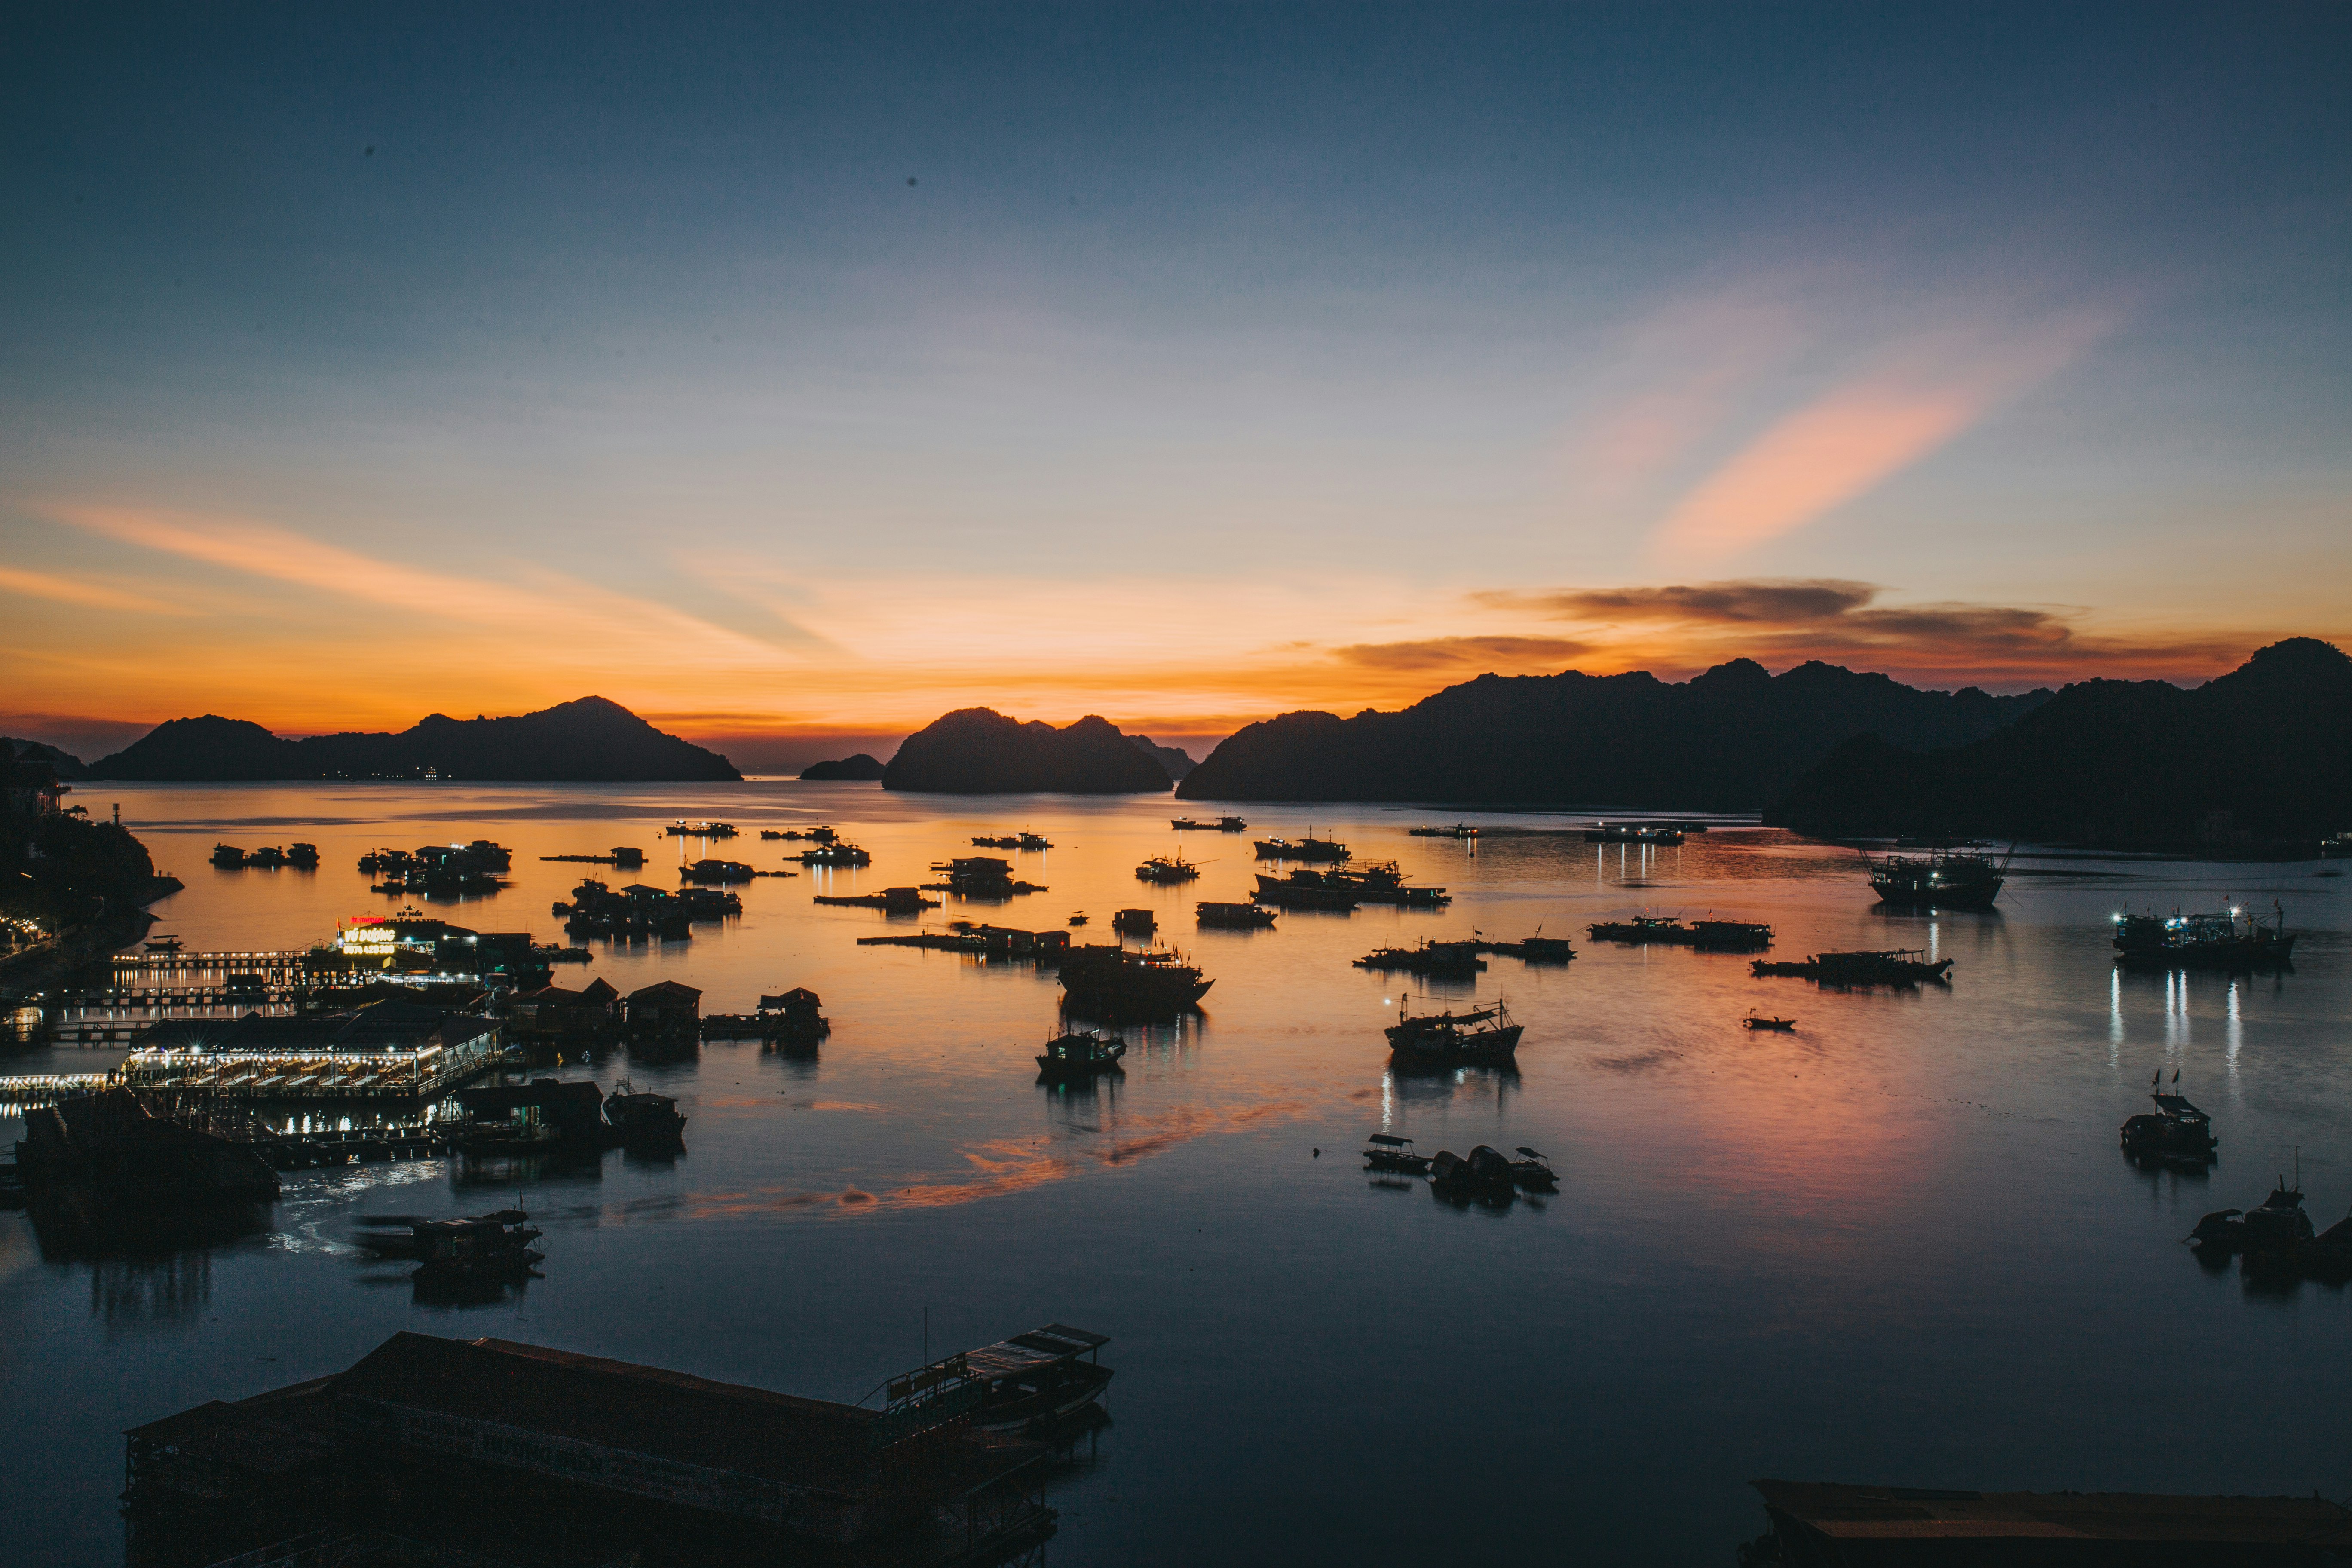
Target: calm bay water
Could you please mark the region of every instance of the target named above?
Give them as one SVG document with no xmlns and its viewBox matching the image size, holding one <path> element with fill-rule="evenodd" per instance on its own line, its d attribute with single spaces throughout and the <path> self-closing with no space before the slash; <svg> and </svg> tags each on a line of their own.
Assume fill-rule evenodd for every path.
<svg viewBox="0 0 2352 1568">
<path fill-rule="evenodd" d="M 434 912 L 474 928 L 562 934 L 548 905 L 596 868 L 536 858 L 640 844 L 657 885 L 688 847 L 657 835 L 676 816 L 730 819 L 746 834 L 712 853 L 776 866 L 757 828 L 831 822 L 875 853 L 874 867 L 743 887 L 744 914 L 682 943 L 606 950 L 561 983 L 685 981 L 717 1012 L 796 984 L 820 992 L 835 1028 L 815 1062 L 712 1043 L 686 1063 L 568 1065 L 680 1097 L 688 1152 L 478 1185 L 444 1163 L 291 1175 L 268 1233 L 155 1257 L 74 1258 L 46 1252 L 26 1216 L 0 1214 L 0 1506 L 12 1563 L 80 1565 L 121 1558 L 121 1427 L 339 1369 L 398 1329 L 540 1342 L 845 1400 L 926 1358 L 1057 1320 L 1111 1334 L 1112 1422 L 1053 1485 L 1063 1564 L 1466 1560 L 1516 1553 L 1718 1565 L 1762 1521 L 1746 1479 L 1764 1476 L 1957 1486 L 2347 1493 L 2347 1312 L 2340 1289 L 2263 1291 L 2200 1269 L 2179 1239 L 2205 1210 L 2256 1203 L 2300 1147 L 2307 1205 L 2323 1228 L 2352 1205 L 2352 892 L 2314 868 L 2026 858 L 1995 914 L 1908 917 L 1876 910 L 1849 853 L 1751 828 L 1649 854 L 1549 837 L 1490 837 L 1476 849 L 1404 835 L 1432 814 L 1367 807 L 1246 808 L 1254 833 L 1331 833 L 1457 895 L 1448 910 L 1286 914 L 1272 932 L 1193 931 L 1194 900 L 1243 898 L 1253 868 L 1246 837 L 1169 832 L 1170 799 L 939 798 L 798 783 L 710 786 L 91 786 L 189 887 L 158 911 L 192 949 L 306 946 L 349 915 L 389 912 L 352 864 L 366 848 L 491 837 L 517 850 L 510 887 Z M 1013 858 L 1047 894 L 928 914 L 1041 929 L 1143 904 L 1217 982 L 1197 1022 L 1130 1032 L 1126 1075 L 1089 1092 L 1037 1086 L 1032 1056 L 1056 1019 L 1052 974 L 853 942 L 915 923 L 811 904 L 811 893 L 907 884 L 982 834 L 1025 828 L 1057 847 Z M 1380 1032 L 1408 982 L 1350 968 L 1352 956 L 1423 935 L 1521 937 L 1541 925 L 1583 953 L 1564 969 L 1495 958 L 1474 994 L 1505 996 L 1528 1028 L 1517 1073 L 1391 1078 Z M 546 1229 L 544 1278 L 494 1306 L 435 1308 L 346 1242 L 358 1213 L 476 1213 L 513 1200 Z M 1634 911 L 1771 921 L 1780 958 L 1824 948 L 1918 946 L 1957 960 L 1949 990 L 1847 995 L 1749 975 L 1745 958 L 1586 943 L 1586 921 Z M 2304 939 L 2294 974 L 2117 977 L 2106 942 L 2114 910 L 2214 907 L 2281 901 Z M 1435 1149 L 1530 1144 L 1552 1155 L 1561 1191 L 1496 1213 L 1370 1178 L 1355 1152 L 1382 1129 Z M 2210 1177 L 2142 1174 L 2122 1161 L 2114 1130 L 2175 1067 L 2222 1139 Z M 320 871 L 216 871 L 206 863 L 214 842 L 320 844 Z M 1177 847 L 1209 863 L 1193 888 L 1150 889 L 1131 876 L 1139 858 Z M 121 1053 L 61 1049 L 16 1058 L 16 1071 L 93 1069 Z M 1750 1006 L 1798 1017 L 1793 1037 L 1740 1030 Z M 1483 812 L 1477 822 L 1549 829 L 1563 818 Z"/>
</svg>

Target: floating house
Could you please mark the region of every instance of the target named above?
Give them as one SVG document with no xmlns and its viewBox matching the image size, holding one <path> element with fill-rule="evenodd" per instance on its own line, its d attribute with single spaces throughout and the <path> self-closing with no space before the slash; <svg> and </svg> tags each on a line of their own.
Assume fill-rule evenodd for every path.
<svg viewBox="0 0 2352 1568">
<path fill-rule="evenodd" d="M 291 1562 L 319 1542 L 375 1549 L 380 1561 L 471 1563 L 773 1562 L 858 1564 L 866 1568 L 1000 1563 L 1051 1536 L 1056 1515 L 1042 1500 L 1044 1446 L 977 1428 L 969 1413 L 940 1399 L 910 1398 L 877 1411 L 539 1346 L 400 1332 L 344 1372 L 231 1403 L 213 1401 L 128 1432 L 126 1508 L 136 1562 Z"/>
</svg>

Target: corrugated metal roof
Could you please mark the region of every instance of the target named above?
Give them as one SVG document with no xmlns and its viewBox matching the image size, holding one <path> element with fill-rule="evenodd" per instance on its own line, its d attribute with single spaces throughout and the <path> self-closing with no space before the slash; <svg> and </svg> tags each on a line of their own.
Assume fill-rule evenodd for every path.
<svg viewBox="0 0 2352 1568">
<path fill-rule="evenodd" d="M 1110 1342 L 1108 1337 L 1054 1323 L 965 1353 L 966 1363 L 973 1375 L 992 1380 L 1015 1374 L 1077 1357 Z"/>
</svg>

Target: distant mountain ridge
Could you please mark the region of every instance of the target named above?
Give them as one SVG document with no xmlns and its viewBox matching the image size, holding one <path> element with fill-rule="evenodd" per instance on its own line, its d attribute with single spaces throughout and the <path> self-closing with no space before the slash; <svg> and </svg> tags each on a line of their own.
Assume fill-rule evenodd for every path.
<svg viewBox="0 0 2352 1568">
<path fill-rule="evenodd" d="M 1953 693 L 1921 689 L 1814 660 L 1773 677 L 1758 662 L 1741 658 L 1678 684 L 1643 672 L 1593 678 L 1576 671 L 1533 677 L 1479 676 L 1391 714 L 1368 710 L 1348 720 L 1327 712 L 1294 712 L 1248 726 L 1222 742 L 1176 789 L 1182 799 L 1249 801 L 1410 801 L 1434 804 L 1640 807 L 1690 811 L 1760 809 L 1842 742 L 1870 733 L 1915 748 L 1967 743 L 1997 731 L 2050 700 L 2047 689 L 2000 698 L 1971 687 Z"/>
<path fill-rule="evenodd" d="M 458 721 L 436 712 L 398 734 L 348 732 L 288 741 L 257 724 L 212 715 L 168 721 L 131 745 L 88 766 L 90 777 L 184 782 L 289 780 L 419 776 L 429 769 L 445 778 L 526 782 L 624 782 L 738 780 L 741 775 L 723 756 L 663 732 L 616 703 L 593 695 L 525 715 Z"/>
<path fill-rule="evenodd" d="M 1903 748 L 1875 735 L 1848 742 L 1802 775 L 1768 812 L 1766 821 L 1819 837 L 1926 836 L 2068 841 L 2120 847 L 2261 847 L 2318 838 L 2352 828 L 2352 659 L 2326 641 L 2298 637 L 2263 647 L 2238 669 L 2189 690 L 2162 681 L 2092 680 L 2068 686 L 2017 724 L 1969 743 L 1938 749 Z"/>
<path fill-rule="evenodd" d="M 85 765 L 72 754 L 54 746 L 30 740 L 0 736 L 0 751 L 10 759 L 46 763 L 52 768 L 59 780 L 75 780 L 89 776 Z"/>
<path fill-rule="evenodd" d="M 972 794 L 1052 792 L 1095 794 L 1160 793 L 1171 788 L 1170 775 L 1156 756 L 1099 716 L 1087 716 L 1060 730 L 1042 721 L 1023 722 L 985 707 L 950 711 L 905 740 L 882 777 L 885 790 Z"/>
</svg>

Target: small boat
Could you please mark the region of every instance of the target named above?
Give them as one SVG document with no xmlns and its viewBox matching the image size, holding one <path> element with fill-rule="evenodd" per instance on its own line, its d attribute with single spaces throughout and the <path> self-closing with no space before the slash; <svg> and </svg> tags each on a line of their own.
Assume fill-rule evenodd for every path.
<svg viewBox="0 0 2352 1568">
<path fill-rule="evenodd" d="M 1234 929 L 1267 929 L 1276 925 L 1276 914 L 1252 902 L 1244 903 L 1203 901 L 1196 904 L 1196 921 L 1200 926 Z"/>
<path fill-rule="evenodd" d="M 1362 900 L 1362 891 L 1351 883 L 1328 881 L 1320 873 L 1300 869 L 1283 879 L 1257 873 L 1255 900 L 1287 909 L 1311 909 L 1353 910 Z"/>
<path fill-rule="evenodd" d="M 1112 922 L 1115 931 L 1125 934 L 1139 935 L 1150 935 L 1156 929 L 1156 915 L 1150 909 L 1123 909 L 1115 912 Z"/>
<path fill-rule="evenodd" d="M 963 1376 L 982 1385 L 972 1426 L 993 1432 L 1045 1431 L 1063 1418 L 1076 1415 L 1098 1400 L 1116 1373 L 1098 1363 L 1098 1352 L 1108 1337 L 1055 1323 L 1013 1337 L 999 1343 L 965 1352 L 958 1358 Z"/>
<path fill-rule="evenodd" d="M 664 827 L 665 836 L 682 837 L 726 838 L 737 837 L 740 830 L 731 824 L 709 820 L 689 823 L 682 818 Z"/>
<path fill-rule="evenodd" d="M 619 1079 L 603 1104 L 608 1120 L 621 1131 L 625 1145 L 640 1149 L 679 1145 L 688 1119 L 676 1110 L 677 1100 L 672 1097 L 636 1090 L 630 1079 Z"/>
<path fill-rule="evenodd" d="M 1137 867 L 1135 874 L 1139 879 L 1159 885 L 1173 885 L 1198 879 L 1201 874 L 1199 868 L 1178 855 L 1167 857 L 1152 857 Z"/>
<path fill-rule="evenodd" d="M 1369 1146 L 1363 1152 L 1367 1168 L 1409 1174 L 1427 1174 L 1430 1169 L 1431 1158 L 1414 1152 L 1411 1138 L 1376 1132 L 1367 1139 Z"/>
<path fill-rule="evenodd" d="M 1083 1031 L 1063 1035 L 1048 1042 L 1044 1051 L 1036 1057 L 1042 1079 L 1059 1080 L 1085 1078 L 1110 1070 L 1124 1071 L 1118 1066 L 1126 1049 L 1125 1042 L 1114 1035 Z"/>
<path fill-rule="evenodd" d="M 1413 827 L 1408 830 L 1410 836 L 1427 837 L 1441 837 L 1459 839 L 1475 839 L 1480 836 L 1481 828 L 1461 822 L 1448 826 L 1425 826 Z"/>
<path fill-rule="evenodd" d="M 241 868 L 247 862 L 247 857 L 243 849 L 224 844 L 217 844 L 211 857 L 211 862 L 215 867 L 224 868 Z"/>
<path fill-rule="evenodd" d="M 1082 927 L 1087 924 L 1090 917 L 1084 911 L 1077 911 L 1071 914 L 1067 920 L 1067 924 L 1072 927 Z"/>
<path fill-rule="evenodd" d="M 2315 1227 L 2302 1206 L 2305 1195 L 2300 1189 L 2299 1175 L 2292 1187 L 2283 1174 L 2272 1194 L 2253 1211 L 2229 1209 L 2203 1215 L 2189 1239 L 2201 1250 L 2211 1247 L 2224 1252 L 2282 1252 L 2315 1239 Z"/>
<path fill-rule="evenodd" d="M 175 934 L 156 934 L 146 939 L 143 945 L 145 952 L 161 954 L 180 952 L 183 948 L 183 940 Z"/>
<path fill-rule="evenodd" d="M 2218 1140 L 2212 1132 L 2210 1117 L 2178 1093 L 2151 1093 L 2155 1110 L 2129 1117 L 2118 1131 L 2122 1149 L 2137 1162 L 2203 1170 L 2218 1159 Z"/>
<path fill-rule="evenodd" d="M 1741 1019 L 1743 1027 L 1751 1030 L 1767 1030 L 1787 1032 L 1795 1032 L 1796 1021 L 1789 1018 L 1770 1017 L 1751 1015 Z"/>
<path fill-rule="evenodd" d="M 1489 1006 L 1474 1008 L 1462 1014 L 1403 1015 L 1384 1031 L 1395 1058 L 1412 1065 L 1515 1065 L 1515 1055 L 1524 1026 L 1510 1020 L 1506 1005 L 1499 1001 Z"/>
<path fill-rule="evenodd" d="M 1509 1163 L 1516 1185 L 1528 1191 L 1549 1192 L 1557 1190 L 1557 1176 L 1545 1155 L 1525 1145 L 1517 1147 L 1517 1152 L 1521 1158 Z"/>
<path fill-rule="evenodd" d="M 358 1222 L 362 1228 L 352 1237 L 360 1247 L 380 1257 L 433 1261 L 437 1251 L 445 1264 L 465 1259 L 477 1260 L 520 1251 L 543 1233 L 528 1226 L 529 1214 L 510 1208 L 489 1215 L 456 1219 L 436 1219 L 415 1215 L 363 1215 Z M 539 1261 L 541 1255 L 530 1253 L 530 1261 Z"/>
<path fill-rule="evenodd" d="M 835 841 L 823 844 L 817 848 L 803 852 L 796 858 L 804 865 L 825 867 L 864 867 L 871 864 L 872 858 L 870 853 L 853 844 Z"/>
</svg>

